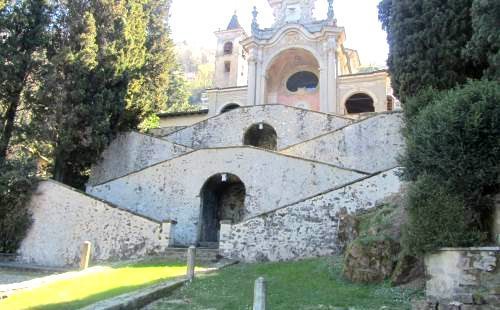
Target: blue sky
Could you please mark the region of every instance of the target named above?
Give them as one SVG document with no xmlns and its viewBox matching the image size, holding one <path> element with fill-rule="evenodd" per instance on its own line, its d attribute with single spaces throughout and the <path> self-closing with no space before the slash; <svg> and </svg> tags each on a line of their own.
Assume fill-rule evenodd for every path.
<svg viewBox="0 0 500 310">
<path fill-rule="evenodd" d="M 259 13 L 259 24 L 263 27 L 270 26 L 274 20 L 267 0 L 173 0 L 171 24 L 173 37 L 176 42 L 185 41 L 194 46 L 210 48 L 215 48 L 216 41 L 213 32 L 226 27 L 234 11 L 236 10 L 241 24 L 248 32 L 252 17 L 251 14 L 253 6 L 257 6 Z M 374 64 L 379 65 L 385 65 L 388 51 L 388 46 L 386 40 L 386 34 L 382 29 L 377 17 L 377 5 L 381 0 L 334 0 L 334 7 L 339 26 L 345 27 L 347 38 L 346 47 L 358 50 L 361 60 L 364 65 Z M 327 0 L 317 0 L 315 14 L 318 19 L 325 19 L 327 12 Z"/>
</svg>

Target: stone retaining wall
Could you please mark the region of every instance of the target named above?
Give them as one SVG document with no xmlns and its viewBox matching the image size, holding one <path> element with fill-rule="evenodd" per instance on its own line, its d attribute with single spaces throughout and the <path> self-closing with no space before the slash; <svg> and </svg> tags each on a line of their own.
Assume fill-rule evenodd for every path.
<svg viewBox="0 0 500 310">
<path fill-rule="evenodd" d="M 249 262 L 272 261 L 280 261 L 319 256 L 333 255 L 339 252 L 340 242 L 338 242 L 337 230 L 341 212 L 355 213 L 361 210 L 375 207 L 377 203 L 400 191 L 402 184 L 398 177 L 399 169 L 394 169 L 352 184 L 256 217 L 235 225 L 223 221 L 221 227 L 220 251 L 222 256 Z"/>
<path fill-rule="evenodd" d="M 500 247 L 492 247 L 488 248 L 446 248 L 427 256 L 425 259 L 426 271 L 428 278 L 426 285 L 426 293 L 428 300 L 432 303 L 440 305 L 441 309 L 447 309 L 444 305 L 454 304 L 457 306 L 452 309 L 499 309 L 500 305 Z"/>
<path fill-rule="evenodd" d="M 117 208 L 106 203 L 95 199 L 59 183 L 52 181 L 43 181 L 39 186 L 28 205 L 33 215 L 33 223 L 19 250 L 19 260 L 24 263 L 48 266 L 73 266 L 78 263 L 83 242 L 88 241 L 92 242 L 92 260 L 129 259 L 164 252 L 171 242 L 170 236 L 173 226 L 168 222 L 161 223 Z"/>
<path fill-rule="evenodd" d="M 160 221 L 167 219 L 177 221 L 175 232 L 175 240 L 176 244 L 189 246 L 197 241 L 200 227 L 201 190 L 208 179 L 217 174 L 231 174 L 237 176 L 245 186 L 244 218 L 255 216 L 294 202 L 303 197 L 311 196 L 365 177 L 364 174 L 316 162 L 291 157 L 272 152 L 250 147 L 235 147 L 233 148 L 207 149 L 195 151 L 118 179 L 88 189 L 89 194 L 111 202 L 125 209 L 142 214 Z"/>
<path fill-rule="evenodd" d="M 174 144 L 168 141 L 156 138 L 136 132 L 129 132 L 118 136 L 103 153 L 100 162 L 92 167 L 92 172 L 87 185 L 94 185 L 106 182 L 112 179 L 123 176 L 130 173 L 183 154 L 193 150 L 186 147 Z"/>
</svg>

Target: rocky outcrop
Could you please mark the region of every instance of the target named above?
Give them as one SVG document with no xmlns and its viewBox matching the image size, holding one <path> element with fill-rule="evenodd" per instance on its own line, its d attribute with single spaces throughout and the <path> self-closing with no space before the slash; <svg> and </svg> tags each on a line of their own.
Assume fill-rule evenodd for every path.
<svg viewBox="0 0 500 310">
<path fill-rule="evenodd" d="M 344 276 L 354 282 L 365 283 L 371 283 L 380 282 L 390 278 L 393 285 L 399 285 L 406 284 L 422 277 L 424 273 L 422 261 L 412 256 L 406 255 L 402 252 L 401 238 L 403 225 L 407 222 L 407 215 L 404 206 L 404 189 L 399 193 L 386 198 L 381 206 L 367 212 L 359 213 L 347 222 L 357 227 L 348 227 L 351 236 L 357 236 L 355 240 L 347 246 L 345 253 L 344 268 Z"/>
<path fill-rule="evenodd" d="M 343 272 L 345 277 L 353 282 L 360 283 L 369 283 L 380 282 L 390 277 L 393 271 L 400 248 L 399 243 L 391 239 L 387 238 L 383 239 L 359 239 L 352 243 L 347 250 L 345 255 L 344 268 Z"/>
</svg>

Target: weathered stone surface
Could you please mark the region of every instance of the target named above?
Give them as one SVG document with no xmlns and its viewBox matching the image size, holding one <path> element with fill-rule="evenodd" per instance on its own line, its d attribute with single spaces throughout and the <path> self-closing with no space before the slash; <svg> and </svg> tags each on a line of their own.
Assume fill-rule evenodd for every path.
<svg viewBox="0 0 500 310">
<path fill-rule="evenodd" d="M 429 278 L 426 284 L 426 294 L 428 298 L 444 304 L 450 301 L 458 301 L 466 304 L 481 303 L 486 303 L 484 307 L 496 306 L 500 306 L 500 303 L 496 304 L 494 292 L 500 285 L 500 247 L 493 247 L 491 248 L 449 248 L 443 249 L 433 254 L 426 256 L 425 261 L 426 272 Z"/>
<path fill-rule="evenodd" d="M 263 122 L 273 127 L 277 134 L 277 144 L 278 150 L 282 149 L 291 145 L 299 143 L 345 126 L 351 123 L 349 119 L 329 114 L 325 114 L 281 105 L 266 105 L 262 106 L 257 106 L 243 107 L 208 119 L 185 129 L 176 132 L 165 137 L 169 141 L 181 144 L 195 149 L 234 146 L 239 146 L 243 145 L 244 136 L 246 131 L 253 125 Z"/>
<path fill-rule="evenodd" d="M 494 201 L 494 207 L 492 221 L 493 219 L 492 230 L 492 235 L 495 243 L 500 246 L 500 194 L 499 194 L 495 196 Z"/>
<path fill-rule="evenodd" d="M 417 279 L 422 278 L 425 274 L 425 270 L 423 260 L 417 258 L 412 256 L 406 255 L 399 259 L 392 275 L 391 276 L 391 284 L 397 286 L 409 283 Z"/>
<path fill-rule="evenodd" d="M 338 242 L 340 250 L 343 252 L 348 245 L 358 237 L 359 233 L 358 229 L 359 221 L 355 215 L 348 212 L 346 208 L 342 208 L 336 215 L 338 219 Z"/>
<path fill-rule="evenodd" d="M 178 156 L 193 150 L 186 147 L 174 144 L 168 141 L 156 138 L 136 132 L 131 132 L 119 135 L 103 153 L 101 161 L 92 167 L 92 173 L 87 184 L 91 186 L 106 182 L 152 165 Z"/>
<path fill-rule="evenodd" d="M 343 273 L 346 278 L 353 282 L 360 283 L 374 283 L 383 281 L 391 276 L 395 266 L 395 259 L 400 249 L 399 243 L 388 238 L 383 239 L 357 240 L 350 245 L 344 256 L 344 268 Z"/>
<path fill-rule="evenodd" d="M 164 224 L 121 210 L 53 181 L 45 181 L 40 184 L 29 205 L 30 210 L 33 215 L 33 223 L 19 250 L 20 260 L 26 263 L 49 266 L 59 266 L 78 265 L 82 244 L 86 241 L 92 242 L 92 260 L 103 260 L 139 257 L 164 251 L 169 245 L 170 224 Z"/>
<path fill-rule="evenodd" d="M 175 220 L 179 223 L 175 226 L 175 244 L 190 245 L 197 241 L 198 230 L 200 219 L 200 191 L 205 183 L 211 176 L 221 173 L 234 174 L 245 184 L 246 193 L 244 218 L 256 216 L 294 202 L 303 197 L 309 197 L 366 177 L 363 174 L 319 163 L 286 156 L 276 153 L 249 147 L 210 149 L 199 150 L 95 187 L 87 188 L 90 194 L 118 205 L 123 208 L 160 220 Z M 374 190 L 383 190 L 387 183 L 372 184 Z M 317 215 L 311 214 L 312 219 L 316 219 Z"/>
<path fill-rule="evenodd" d="M 342 167 L 372 173 L 385 170 L 398 166 L 397 158 L 404 152 L 405 145 L 401 130 L 403 124 L 402 113 L 392 112 L 373 116 L 336 131 L 288 148 L 281 151 L 282 153 L 333 164 Z"/>
<path fill-rule="evenodd" d="M 264 261 L 279 261 L 310 257 L 331 255 L 339 252 L 338 233 L 338 213 L 343 207 L 350 213 L 354 213 L 360 210 L 372 208 L 377 205 L 378 201 L 398 192 L 401 188 L 402 184 L 398 176 L 399 169 L 394 169 L 355 183 L 314 197 L 256 217 L 235 225 L 224 225 L 221 231 L 220 250 L 223 256 L 249 262 Z"/>
</svg>

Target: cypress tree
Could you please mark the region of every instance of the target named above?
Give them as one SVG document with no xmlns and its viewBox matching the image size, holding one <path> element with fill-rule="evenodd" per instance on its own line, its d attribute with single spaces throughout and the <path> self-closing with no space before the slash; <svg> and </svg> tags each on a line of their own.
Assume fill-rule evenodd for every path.
<svg viewBox="0 0 500 310">
<path fill-rule="evenodd" d="M 44 61 L 45 49 L 48 42 L 47 38 L 47 27 L 49 23 L 49 7 L 45 0 L 34 0 L 32 1 L 15 1 L 10 4 L 0 11 L 0 129 L 0 165 L 4 162 L 13 136 L 15 132 L 16 120 L 20 108 L 23 104 L 25 90 L 34 84 L 34 73 L 39 69 Z"/>
<path fill-rule="evenodd" d="M 465 52 L 465 55 L 471 58 L 475 65 L 480 68 L 485 68 L 484 76 L 493 80 L 500 80 L 500 1 L 495 1 L 473 0 L 471 13 L 472 19 L 473 34 Z"/>
<path fill-rule="evenodd" d="M 52 173 L 55 179 L 75 187 L 83 188 L 91 166 L 98 160 L 101 153 L 118 132 L 139 128 L 145 129 L 153 123 L 151 119 L 166 102 L 170 68 L 174 65 L 173 48 L 165 22 L 168 15 L 168 2 L 139 0 L 116 1 L 112 0 L 75 1 L 59 1 L 57 19 L 54 24 L 53 46 L 56 47 L 48 65 L 34 123 L 38 126 L 39 130 L 34 130 L 38 145 L 48 152 L 47 157 L 54 159 Z"/>
<path fill-rule="evenodd" d="M 393 87 L 396 93 L 403 101 L 429 86 L 437 89 L 448 89 L 460 84 L 465 83 L 468 78 L 477 78 L 481 76 L 484 68 L 473 63 L 470 58 L 464 56 L 463 50 L 472 37 L 471 6 L 473 0 L 383 0 L 379 6 L 379 16 L 384 28 L 388 33 L 388 39 L 390 50 L 388 64 L 392 79 Z"/>
</svg>

